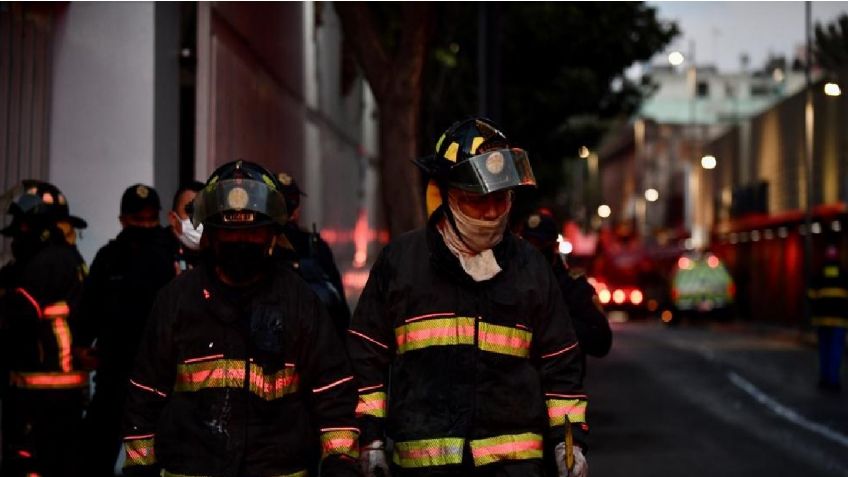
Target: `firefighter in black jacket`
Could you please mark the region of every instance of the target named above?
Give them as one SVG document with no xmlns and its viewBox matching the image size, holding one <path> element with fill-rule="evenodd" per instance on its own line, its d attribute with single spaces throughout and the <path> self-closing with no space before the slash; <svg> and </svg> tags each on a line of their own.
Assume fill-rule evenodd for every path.
<svg viewBox="0 0 848 477">
<path fill-rule="evenodd" d="M 585 355 L 596 357 L 604 357 L 609 352 L 612 342 L 612 333 L 599 299 L 594 289 L 583 274 L 573 275 L 560 254 L 558 240 L 559 234 L 558 225 L 552 214 L 547 209 L 540 209 L 529 215 L 521 228 L 520 234 L 543 254 L 552 267 L 570 314 L 583 357 L 585 373 Z"/>
<path fill-rule="evenodd" d="M 282 191 L 290 217 L 277 241 L 278 251 L 283 263 L 297 272 L 310 286 L 327 308 L 328 312 L 341 336 L 345 336 L 350 320 L 350 311 L 345 298 L 343 284 L 330 247 L 320 236 L 317 231 L 310 232 L 299 225 L 301 195 L 305 195 L 293 177 L 281 172 L 277 177 L 282 186 Z"/>
<path fill-rule="evenodd" d="M 227 163 L 214 172 L 193 203 L 193 225 L 203 224 L 211 259 L 180 275 L 160 292 L 154 305 L 131 379 L 125 418 L 126 475 L 245 477 L 303 476 L 312 463 L 308 461 L 314 447 L 321 447 L 323 476 L 357 475 L 358 435 L 355 420 L 356 392 L 346 355 L 334 329 L 318 299 L 294 273 L 277 266 L 268 255 L 273 249 L 274 237 L 286 220 L 286 212 L 278 181 L 263 167 L 244 161 Z"/>
<path fill-rule="evenodd" d="M 349 351 L 360 387 L 357 414 L 360 418 L 363 470 L 369 477 L 392 471 L 396 477 L 409 475 L 542 476 L 545 439 L 560 464 L 559 475 L 568 475 L 566 464 L 572 448 L 564 443 L 572 431 L 579 446 L 584 442 L 586 397 L 580 387 L 580 353 L 556 280 L 549 266 L 534 248 L 506 231 L 514 187 L 536 185 L 525 151 L 510 147 L 504 135 L 487 119 L 471 119 L 454 124 L 438 141 L 435 156 L 416 161 L 431 178 L 427 202 L 441 202 L 425 227 L 402 236 L 384 249 L 374 265 L 349 329 Z M 584 476 L 587 468 L 581 447 L 574 447 L 572 475 Z M 387 437 L 394 441 L 391 470 L 383 447 Z"/>
<path fill-rule="evenodd" d="M 80 454 L 80 466 L 88 477 L 111 477 L 121 446 L 121 424 L 129 377 L 147 319 L 158 291 L 176 275 L 173 258 L 176 252 L 175 244 L 168 230 L 162 228 L 159 221 L 160 203 L 156 189 L 142 184 L 134 184 L 126 189 L 121 198 L 119 220 L 123 228 L 116 238 L 100 249 L 95 257 L 86 280 L 80 305 L 73 316 L 79 330 L 78 346 L 95 346 L 96 368 L 95 391 L 84 421 L 85 448 Z"/>
<path fill-rule="evenodd" d="M 841 391 L 840 368 L 844 353 L 846 329 L 848 326 L 848 274 L 840 262 L 838 247 L 831 244 L 826 247 L 824 265 L 812 282 L 808 294 L 811 301 L 811 317 L 812 325 L 818 328 L 818 342 L 820 367 L 819 371 L 820 379 L 818 385 L 823 391 L 836 392 Z"/>
<path fill-rule="evenodd" d="M 73 442 L 78 437 L 89 373 L 76 368 L 72 354 L 72 335 L 68 315 L 77 303 L 85 273 L 85 264 L 77 249 L 65 239 L 66 231 L 87 226 L 83 220 L 70 215 L 66 198 L 54 185 L 42 181 L 26 180 L 10 193 L 14 198 L 7 212 L 12 215 L 12 223 L 1 233 L 12 238 L 13 261 L 2 269 L 3 282 L 0 297 L 0 365 L 3 371 L 2 420 L 2 475 L 12 477 L 38 475 L 46 477 L 65 476 L 73 456 Z"/>
</svg>

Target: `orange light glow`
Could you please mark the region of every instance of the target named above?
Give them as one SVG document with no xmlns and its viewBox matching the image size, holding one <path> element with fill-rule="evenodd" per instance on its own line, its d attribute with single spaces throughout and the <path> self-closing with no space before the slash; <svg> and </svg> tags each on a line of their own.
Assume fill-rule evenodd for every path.
<svg viewBox="0 0 848 477">
<path fill-rule="evenodd" d="M 652 312 L 657 310 L 658 308 L 658 303 L 655 299 L 651 299 L 647 302 L 647 306 L 648 310 Z"/>
<path fill-rule="evenodd" d="M 612 298 L 613 296 L 613 301 L 618 304 L 622 304 L 625 300 L 626 299 L 626 295 L 624 291 L 620 289 L 616 289 L 613 293 Z"/>
<path fill-rule="evenodd" d="M 719 265 L 719 259 L 715 256 L 712 255 L 708 257 L 707 262 L 709 267 L 712 268 L 717 268 Z"/>
<path fill-rule="evenodd" d="M 356 268 L 361 268 L 367 263 L 367 250 L 369 238 L 369 229 L 366 210 L 360 209 L 356 223 L 353 232 L 353 239 L 355 250 L 353 265 Z"/>
<path fill-rule="evenodd" d="M 661 315 L 661 319 L 664 323 L 668 323 L 672 321 L 673 316 L 671 311 L 669 310 L 664 310 Z"/>
<path fill-rule="evenodd" d="M 637 305 L 641 304 L 643 300 L 643 295 L 641 291 L 637 289 L 636 290 L 632 290 L 630 294 L 630 300 L 632 304 Z"/>
<path fill-rule="evenodd" d="M 605 304 L 609 303 L 611 298 L 611 294 L 609 290 L 605 288 L 604 288 L 599 291 L 598 290 L 598 295 L 601 302 Z"/>
<path fill-rule="evenodd" d="M 680 257 L 678 261 L 678 267 L 681 269 L 689 269 L 693 266 L 691 260 L 687 257 Z"/>
</svg>

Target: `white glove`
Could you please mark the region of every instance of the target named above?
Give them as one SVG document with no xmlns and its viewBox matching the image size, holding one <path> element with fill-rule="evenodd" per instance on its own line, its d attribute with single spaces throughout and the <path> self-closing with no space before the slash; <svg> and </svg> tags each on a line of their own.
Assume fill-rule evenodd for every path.
<svg viewBox="0 0 848 477">
<path fill-rule="evenodd" d="M 558 477 L 587 477 L 588 473 L 588 464 L 581 448 L 577 445 L 573 446 L 574 465 L 571 474 L 569 474 L 566 464 L 566 452 L 565 443 L 561 442 L 555 447 L 554 451 L 558 473 Z"/>
<path fill-rule="evenodd" d="M 360 449 L 360 463 L 364 477 L 390 477 L 390 473 L 383 441 L 376 440 Z"/>
</svg>

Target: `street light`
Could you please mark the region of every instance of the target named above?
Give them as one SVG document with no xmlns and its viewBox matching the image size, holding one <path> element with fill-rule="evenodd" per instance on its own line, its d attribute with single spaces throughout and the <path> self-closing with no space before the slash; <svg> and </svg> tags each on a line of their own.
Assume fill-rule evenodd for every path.
<svg viewBox="0 0 848 477">
<path fill-rule="evenodd" d="M 598 215 L 602 218 L 608 218 L 611 214 L 611 209 L 607 204 L 603 204 L 599 206 L 597 211 Z"/>
<path fill-rule="evenodd" d="M 841 88 L 837 83 L 829 82 L 824 85 L 824 91 L 826 95 L 835 97 L 841 95 Z"/>
<path fill-rule="evenodd" d="M 701 158 L 701 164 L 704 169 L 713 169 L 717 166 L 717 161 L 715 157 L 711 155 L 706 155 Z"/>
<path fill-rule="evenodd" d="M 657 190 L 653 188 L 650 188 L 646 190 L 644 194 L 645 198 L 648 202 L 654 202 L 658 200 L 659 196 L 659 194 Z"/>
<path fill-rule="evenodd" d="M 585 159 L 589 157 L 590 153 L 590 150 L 585 146 L 581 146 L 578 151 L 578 154 L 581 159 Z"/>
<path fill-rule="evenodd" d="M 673 51 L 668 55 L 668 59 L 669 63 L 673 66 L 678 66 L 682 64 L 685 60 L 684 56 L 681 52 L 677 51 Z"/>
</svg>

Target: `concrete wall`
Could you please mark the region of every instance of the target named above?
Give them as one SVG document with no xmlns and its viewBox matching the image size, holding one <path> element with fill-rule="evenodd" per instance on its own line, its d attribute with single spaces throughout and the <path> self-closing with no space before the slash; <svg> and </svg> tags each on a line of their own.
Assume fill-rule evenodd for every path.
<svg viewBox="0 0 848 477">
<path fill-rule="evenodd" d="M 79 242 L 80 251 L 89 263 L 98 249 L 121 230 L 118 221 L 120 196 L 125 188 L 135 182 L 153 184 L 154 177 L 154 5 L 150 3 L 93 3 L 71 2 L 58 22 L 55 37 L 50 137 L 49 179 L 60 187 L 69 199 L 72 213 L 86 219 L 90 225 Z"/>
</svg>

